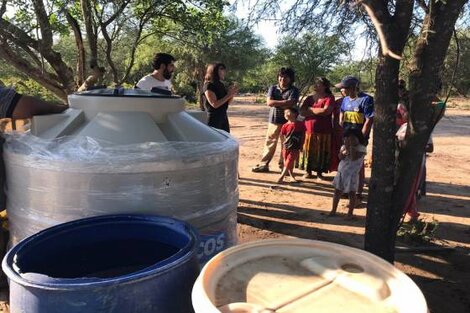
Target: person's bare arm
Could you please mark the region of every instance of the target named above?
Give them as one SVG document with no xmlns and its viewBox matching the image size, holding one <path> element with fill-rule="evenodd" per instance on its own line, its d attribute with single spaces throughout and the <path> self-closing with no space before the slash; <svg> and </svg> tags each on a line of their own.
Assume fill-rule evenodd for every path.
<svg viewBox="0 0 470 313">
<path fill-rule="evenodd" d="M 212 107 L 216 109 L 222 106 L 223 104 L 232 100 L 237 91 L 237 89 L 232 87 L 230 87 L 226 96 L 218 100 L 215 94 L 215 93 L 210 90 L 206 90 L 204 94 L 205 94 L 206 97 L 208 102 Z"/>
<path fill-rule="evenodd" d="M 344 112 L 340 111 L 339 120 L 339 124 L 342 128 L 343 127 L 344 119 Z"/>
<path fill-rule="evenodd" d="M 327 116 L 331 114 L 334 108 L 332 105 L 327 106 L 329 107 L 321 108 L 310 108 L 310 111 L 315 115 L 320 115 Z"/>
<path fill-rule="evenodd" d="M 26 119 L 31 118 L 36 115 L 42 115 L 60 113 L 66 110 L 69 107 L 66 105 L 62 105 L 46 102 L 38 98 L 22 95 L 12 113 L 12 119 Z"/>
<path fill-rule="evenodd" d="M 297 103 L 296 102 L 295 100 L 275 100 L 268 98 L 267 99 L 267 106 L 272 107 L 288 108 L 293 106 Z"/>
<path fill-rule="evenodd" d="M 348 154 L 348 152 L 346 146 L 342 145 L 344 146 L 341 146 L 338 156 L 340 160 L 343 160 Z"/>
<path fill-rule="evenodd" d="M 368 137 L 370 133 L 373 122 L 373 117 L 369 118 L 366 118 L 364 125 L 363 124 L 362 132 L 365 137 Z"/>
</svg>

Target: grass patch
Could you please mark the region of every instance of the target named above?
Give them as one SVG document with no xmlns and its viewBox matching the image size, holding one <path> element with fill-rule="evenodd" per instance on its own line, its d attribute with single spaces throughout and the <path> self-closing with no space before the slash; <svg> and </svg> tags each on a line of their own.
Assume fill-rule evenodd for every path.
<svg viewBox="0 0 470 313">
<path fill-rule="evenodd" d="M 256 97 L 254 101 L 256 104 L 264 104 L 266 102 L 266 98 L 264 97 Z"/>
<path fill-rule="evenodd" d="M 397 233 L 398 238 L 402 241 L 408 244 L 413 245 L 418 245 L 432 242 L 435 238 L 435 234 L 439 224 L 437 220 L 433 219 L 432 221 L 428 222 L 423 219 L 419 219 L 413 222 L 403 223 Z"/>
<path fill-rule="evenodd" d="M 198 110 L 200 109 L 199 104 L 191 102 L 186 101 L 185 105 L 185 109 L 188 110 Z"/>
</svg>

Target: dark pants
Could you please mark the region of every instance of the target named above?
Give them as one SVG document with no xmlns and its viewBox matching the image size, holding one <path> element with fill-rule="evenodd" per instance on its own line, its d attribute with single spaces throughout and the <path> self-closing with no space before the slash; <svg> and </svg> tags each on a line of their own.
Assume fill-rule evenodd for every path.
<svg viewBox="0 0 470 313">
<path fill-rule="evenodd" d="M 230 128 L 228 118 L 226 113 L 222 114 L 220 113 L 214 114 L 210 112 L 209 111 L 208 118 L 208 126 L 209 126 L 226 131 L 226 132 L 230 133 Z"/>
<path fill-rule="evenodd" d="M 6 209 L 6 196 L 5 192 L 6 176 L 4 160 L 3 155 L 3 145 L 5 141 L 4 139 L 0 134 L 0 212 Z"/>
</svg>

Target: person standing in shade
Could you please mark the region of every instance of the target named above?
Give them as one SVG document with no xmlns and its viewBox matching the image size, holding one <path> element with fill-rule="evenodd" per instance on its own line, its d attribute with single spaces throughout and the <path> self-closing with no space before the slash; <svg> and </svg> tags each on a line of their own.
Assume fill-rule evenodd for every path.
<svg viewBox="0 0 470 313">
<path fill-rule="evenodd" d="M 252 168 L 252 172 L 269 172 L 269 164 L 275 154 L 277 143 L 280 137 L 282 143 L 284 139 L 280 133 L 282 127 L 287 121 L 284 116 L 284 110 L 296 106 L 299 98 L 299 91 L 293 84 L 295 80 L 295 73 L 293 69 L 283 67 L 278 72 L 278 85 L 274 85 L 269 88 L 267 96 L 267 106 L 270 107 L 268 128 L 261 161 L 256 166 Z M 279 161 L 279 168 L 283 168 L 282 156 Z"/>
<path fill-rule="evenodd" d="M 143 90 L 152 90 L 153 88 L 157 88 L 169 91 L 172 89 L 171 78 L 175 68 L 174 62 L 176 61 L 172 55 L 165 53 L 158 53 L 153 57 L 152 65 L 154 70 L 152 73 L 145 76 L 136 84 L 136 87 Z"/>
<path fill-rule="evenodd" d="M 229 105 L 238 91 L 238 88 L 235 84 L 227 88 L 223 81 L 225 79 L 226 71 L 226 66 L 222 63 L 215 63 L 209 65 L 207 68 L 203 90 L 204 98 L 204 105 L 205 109 L 208 113 L 208 125 L 215 128 L 230 132 L 229 119 L 228 121 L 227 110 Z"/>
<path fill-rule="evenodd" d="M 359 90 L 359 80 L 353 76 L 345 76 L 340 83 L 339 83 L 334 86 L 340 89 L 344 89 L 345 96 L 342 102 L 340 116 L 340 124 L 343 128 L 344 132 L 355 129 L 360 130 L 364 136 L 366 145 L 367 145 L 373 122 L 374 112 L 374 102 L 373 97 Z M 364 165 L 359 172 L 359 184 L 357 192 L 357 199 L 362 200 L 362 194 L 364 185 L 365 173 Z"/>
</svg>

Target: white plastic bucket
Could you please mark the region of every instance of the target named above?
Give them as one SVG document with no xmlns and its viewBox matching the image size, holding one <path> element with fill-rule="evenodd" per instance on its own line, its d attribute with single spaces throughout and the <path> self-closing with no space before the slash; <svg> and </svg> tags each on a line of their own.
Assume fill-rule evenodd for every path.
<svg viewBox="0 0 470 313">
<path fill-rule="evenodd" d="M 353 313 L 357 312 L 392 313 L 427 313 L 427 307 L 425 299 L 421 291 L 409 277 L 384 260 L 365 251 L 332 243 L 318 241 L 295 239 L 275 239 L 253 242 L 234 247 L 219 253 L 206 264 L 194 285 L 192 295 L 193 306 L 196 313 L 301 313 L 344 312 Z"/>
</svg>

